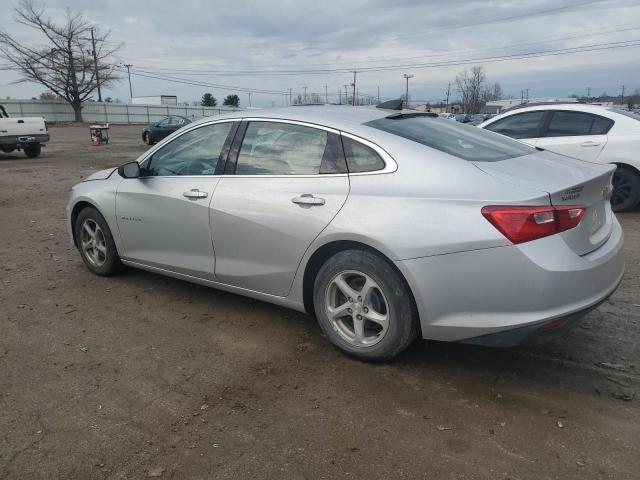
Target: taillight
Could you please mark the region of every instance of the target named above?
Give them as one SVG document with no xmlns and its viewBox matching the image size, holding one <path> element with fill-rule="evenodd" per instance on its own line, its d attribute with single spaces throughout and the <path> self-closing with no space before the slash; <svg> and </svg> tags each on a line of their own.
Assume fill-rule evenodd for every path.
<svg viewBox="0 0 640 480">
<path fill-rule="evenodd" d="M 586 207 L 577 205 L 567 206 L 515 206 L 503 205 L 501 206 L 484 206 L 481 211 L 485 218 L 514 244 L 526 242 L 568 230 L 577 226 L 585 214 Z"/>
</svg>

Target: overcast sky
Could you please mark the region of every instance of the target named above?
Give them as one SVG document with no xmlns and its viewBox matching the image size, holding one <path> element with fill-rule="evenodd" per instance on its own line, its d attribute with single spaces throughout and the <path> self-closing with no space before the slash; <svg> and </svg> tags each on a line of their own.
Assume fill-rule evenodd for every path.
<svg viewBox="0 0 640 480">
<path fill-rule="evenodd" d="M 179 102 L 193 102 L 209 90 L 219 99 L 230 93 L 239 93 L 242 105 L 248 105 L 248 94 L 235 88 L 301 93 L 305 90 L 324 94 L 326 84 L 331 100 L 354 78 L 350 70 L 357 69 L 358 93 L 376 95 L 378 86 L 382 98 L 396 98 L 405 91 L 404 72 L 415 76 L 409 81 L 411 99 L 435 102 L 444 99 L 447 86 L 457 73 L 475 63 L 484 65 L 489 80 L 501 83 L 505 93 L 519 98 L 521 90 L 528 88 L 530 97 L 584 94 L 589 86 L 593 95 L 619 94 L 623 83 L 629 92 L 640 87 L 640 0 L 608 0 L 598 1 L 562 0 L 436 1 L 414 0 L 288 1 L 194 0 L 142 2 L 119 0 L 92 2 L 77 0 L 50 0 L 45 3 L 48 13 L 54 18 L 63 16 L 65 7 L 81 11 L 100 28 L 112 30 L 111 41 L 124 43 L 114 61 L 132 64 L 133 95 L 177 94 Z M 29 98 L 43 92 L 45 88 L 36 84 L 12 84 L 17 78 L 14 72 L 1 72 L 0 97 Z M 45 44 L 35 32 L 13 22 L 7 15 L 11 1 L 1 0 L 3 15 L 2 27 L 28 45 Z M 282 105 L 286 100 L 283 94 L 253 92 L 250 99 L 254 106 Z M 127 101 L 130 94 L 125 74 L 121 81 L 102 94 Z M 535 52 L 555 51 L 555 55 L 505 61 L 489 61 L 485 59 Z M 196 86 L 143 77 L 138 74 L 174 77 L 192 82 L 228 86 L 224 87 Z M 609 49 L 562 55 L 556 51 L 575 47 Z M 612 48 L 622 44 L 636 40 L 636 47 Z M 459 65 L 436 65 L 445 62 Z"/>
</svg>

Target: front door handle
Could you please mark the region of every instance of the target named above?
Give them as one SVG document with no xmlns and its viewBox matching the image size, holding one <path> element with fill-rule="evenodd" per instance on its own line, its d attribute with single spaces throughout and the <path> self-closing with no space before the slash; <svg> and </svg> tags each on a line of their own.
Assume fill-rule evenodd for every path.
<svg viewBox="0 0 640 480">
<path fill-rule="evenodd" d="M 197 189 L 190 189 L 192 190 L 183 193 L 183 196 L 187 198 L 192 199 L 206 198 L 208 195 L 208 193 Z"/>
<path fill-rule="evenodd" d="M 601 145 L 601 143 L 599 142 L 591 141 L 587 141 L 582 143 L 581 142 L 580 146 L 585 147 L 596 147 Z"/>
<path fill-rule="evenodd" d="M 318 197 L 316 197 L 311 194 L 303 194 L 293 198 L 292 202 L 301 206 L 320 206 L 325 204 L 325 199 Z"/>
</svg>

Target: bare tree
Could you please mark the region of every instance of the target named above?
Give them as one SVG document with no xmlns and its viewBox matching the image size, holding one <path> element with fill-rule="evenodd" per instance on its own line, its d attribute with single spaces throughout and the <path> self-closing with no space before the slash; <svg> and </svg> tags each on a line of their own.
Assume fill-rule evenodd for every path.
<svg viewBox="0 0 640 480">
<path fill-rule="evenodd" d="M 483 90 L 483 94 L 482 97 L 483 103 L 502 99 L 503 93 L 500 83 L 495 82 L 486 86 Z"/>
<path fill-rule="evenodd" d="M 483 87 L 486 77 L 483 66 L 473 66 L 470 71 L 465 70 L 457 75 L 455 79 L 456 88 L 460 96 L 462 105 L 465 113 L 479 113 L 483 103 L 482 99 Z"/>
<path fill-rule="evenodd" d="M 119 49 L 120 45 L 109 47 L 108 39 L 110 32 L 102 33 L 94 28 L 95 50 L 96 62 L 94 63 L 93 45 L 91 40 L 92 24 L 80 14 L 67 9 L 64 23 L 60 24 L 45 16 L 44 7 L 36 6 L 32 0 L 22 0 L 14 10 L 16 22 L 38 31 L 46 37 L 48 46 L 27 46 L 0 29 L 0 54 L 12 64 L 20 72 L 22 77 L 18 82 L 34 82 L 42 84 L 52 92 L 67 101 L 73 108 L 75 115 L 75 121 L 82 122 L 81 110 L 83 102 L 89 98 L 98 86 L 98 78 L 101 87 L 107 86 L 119 79 L 114 71 L 115 66 L 109 61 L 112 55 Z"/>
</svg>

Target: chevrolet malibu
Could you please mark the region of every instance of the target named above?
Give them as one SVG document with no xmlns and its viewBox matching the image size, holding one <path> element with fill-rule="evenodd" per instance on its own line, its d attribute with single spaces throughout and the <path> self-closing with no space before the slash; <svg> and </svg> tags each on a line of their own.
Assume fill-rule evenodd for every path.
<svg viewBox="0 0 640 480">
<path fill-rule="evenodd" d="M 511 346 L 532 333 L 560 328 L 600 303 L 615 290 L 623 275 L 622 230 L 608 203 L 614 166 L 587 163 L 532 147 L 495 133 L 446 121 L 433 114 L 388 109 L 315 106 L 235 113 L 231 116 L 207 118 L 185 126 L 134 161 L 96 173 L 72 188 L 67 220 L 72 239 L 88 269 L 99 275 L 112 275 L 124 265 L 175 277 L 314 314 L 328 339 L 347 354 L 363 360 L 391 359 L 418 338 Z"/>
</svg>

